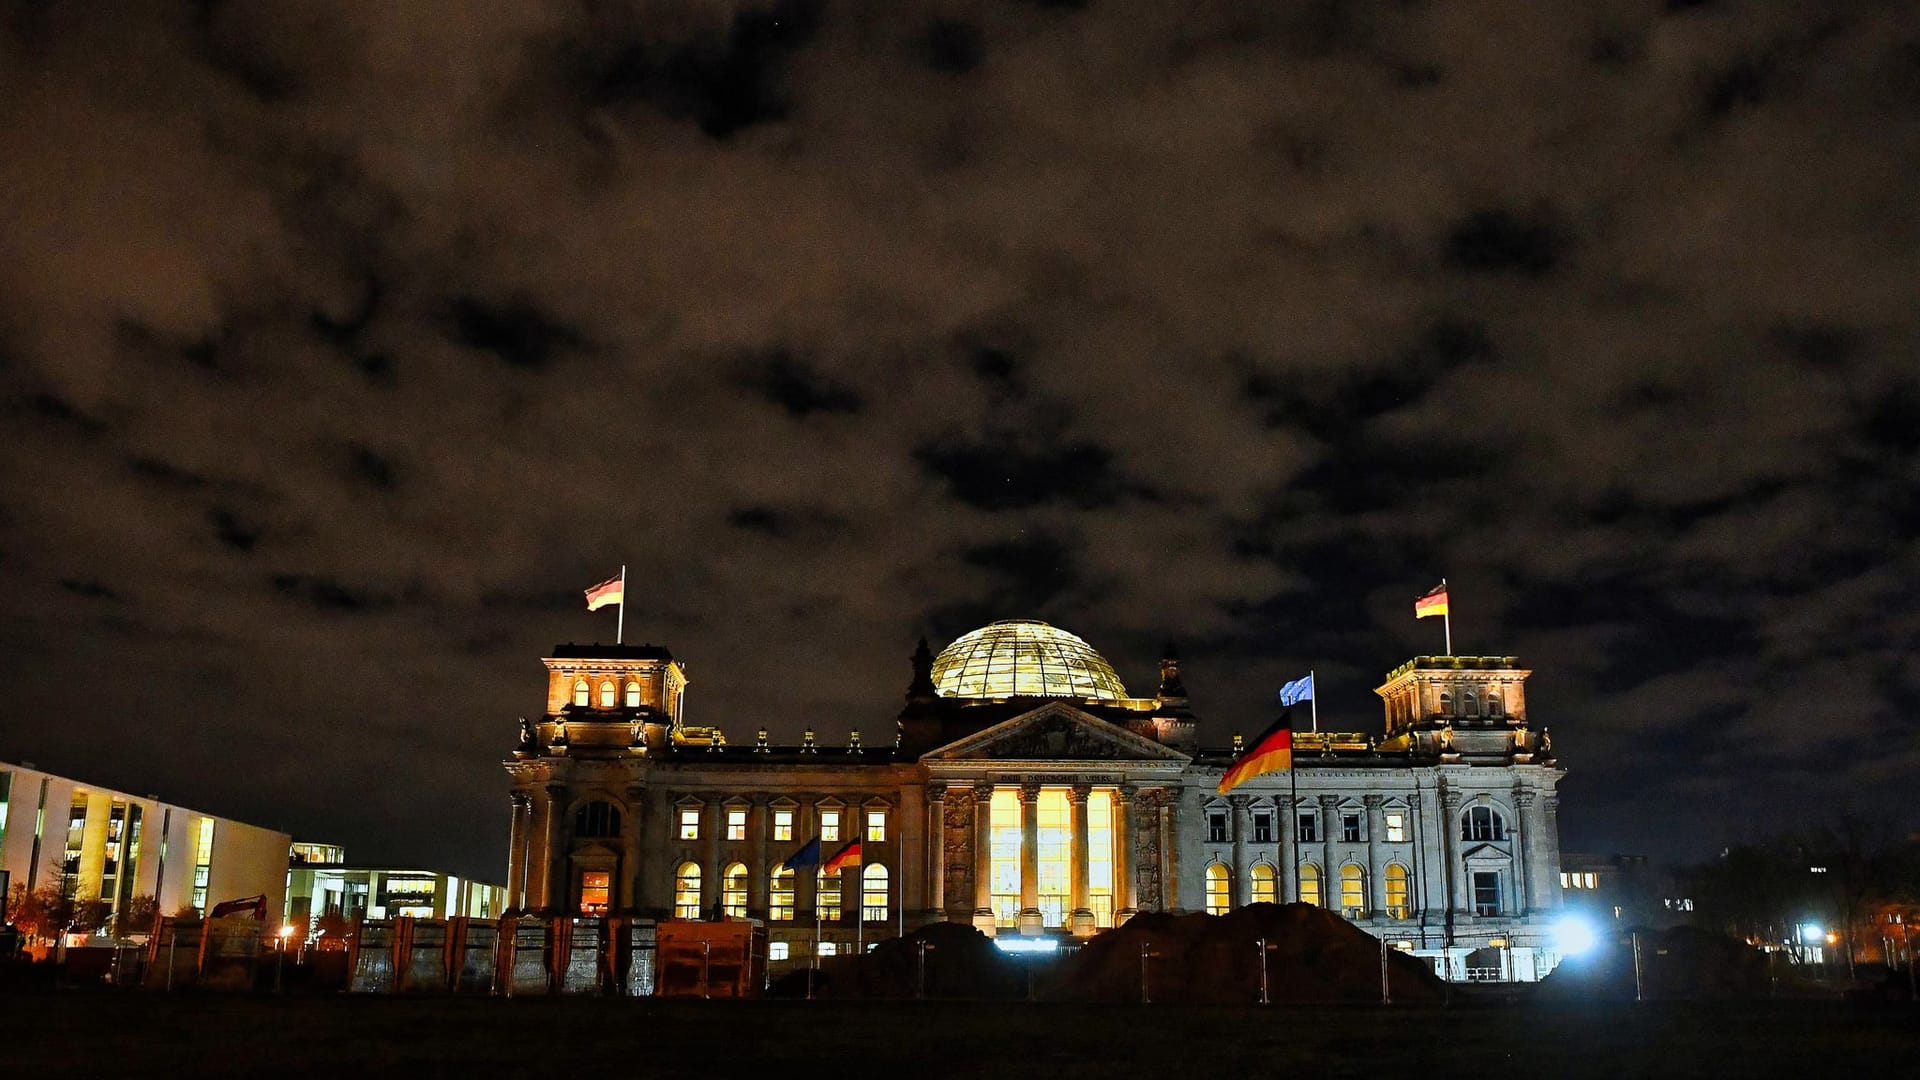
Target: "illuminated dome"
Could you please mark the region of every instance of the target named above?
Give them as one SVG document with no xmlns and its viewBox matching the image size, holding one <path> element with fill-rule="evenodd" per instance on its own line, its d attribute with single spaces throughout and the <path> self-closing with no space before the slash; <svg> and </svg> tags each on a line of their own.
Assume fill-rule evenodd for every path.
<svg viewBox="0 0 1920 1080">
<path fill-rule="evenodd" d="M 948 645 L 934 660 L 931 675 L 937 691 L 943 697 L 987 698 L 1027 696 L 1120 700 L 1130 697 L 1125 687 L 1107 660 L 1078 636 L 1039 621 L 1003 619 L 968 633 Z"/>
</svg>

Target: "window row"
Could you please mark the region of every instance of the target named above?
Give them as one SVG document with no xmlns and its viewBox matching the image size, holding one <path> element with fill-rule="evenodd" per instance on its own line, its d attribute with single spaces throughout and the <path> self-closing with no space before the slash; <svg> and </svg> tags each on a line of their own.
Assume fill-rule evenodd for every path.
<svg viewBox="0 0 1920 1080">
<path fill-rule="evenodd" d="M 888 868 L 882 863 L 869 863 L 859 868 L 857 877 L 861 920 L 868 922 L 886 922 L 890 899 Z M 683 919 L 702 919 L 702 867 L 691 860 L 680 865 L 674 879 L 674 916 Z M 750 872 L 744 863 L 734 862 L 723 869 L 718 914 L 731 918 L 747 918 Z M 817 917 L 824 922 L 838 922 L 843 920 L 845 877 L 841 868 L 830 872 L 816 871 L 816 893 Z M 769 873 L 768 918 L 771 922 L 793 921 L 796 908 L 795 870 L 781 868 Z"/>
<path fill-rule="evenodd" d="M 601 682 L 598 689 L 598 705 L 602 708 L 614 708 L 621 698 L 621 690 L 612 680 Z M 577 680 L 573 686 L 572 704 L 577 707 L 588 707 L 593 703 L 594 691 L 586 680 Z M 628 708 L 638 708 L 641 704 L 641 687 L 637 682 L 629 681 L 624 684 L 624 705 Z"/>
<path fill-rule="evenodd" d="M 1498 692 L 1489 690 L 1482 700 L 1473 689 L 1462 689 L 1457 696 L 1450 690 L 1442 690 L 1438 696 L 1438 712 L 1443 715 L 1476 718 L 1482 716 L 1482 704 L 1484 699 L 1484 715 L 1489 718 L 1502 718 L 1505 714 L 1503 701 Z M 1458 711 L 1454 711 L 1457 699 Z"/>
<path fill-rule="evenodd" d="M 1339 814 L 1339 839 L 1345 842 L 1364 842 L 1367 832 L 1364 812 L 1344 811 Z M 1296 813 L 1295 840 L 1302 842 L 1319 842 L 1322 837 L 1319 810 L 1303 810 Z M 1215 808 L 1207 812 L 1207 838 L 1209 842 L 1223 843 L 1231 841 L 1230 815 L 1228 810 Z M 1383 839 L 1387 842 L 1405 842 L 1410 839 L 1408 817 L 1405 812 L 1391 811 L 1383 815 Z M 1252 815 L 1252 843 L 1271 843 L 1275 841 L 1275 817 L 1270 811 L 1254 811 Z"/>
<path fill-rule="evenodd" d="M 1362 918 L 1371 911 L 1366 871 L 1358 865 L 1348 863 L 1340 868 L 1338 908 L 1348 918 Z M 1389 918 L 1403 919 L 1410 917 L 1410 875 L 1406 866 L 1391 862 L 1385 869 L 1384 909 Z M 1224 864 L 1215 861 L 1206 868 L 1205 897 L 1207 914 L 1223 915 L 1233 908 L 1233 871 Z M 1278 903 L 1278 880 L 1276 867 L 1266 863 L 1256 863 L 1249 870 L 1250 897 L 1253 903 Z M 1306 863 L 1299 866 L 1297 902 L 1326 907 L 1321 871 L 1317 864 Z"/>
<path fill-rule="evenodd" d="M 1597 888 L 1597 874 L 1590 872 L 1561 872 L 1560 879 L 1562 887 L 1567 889 L 1582 890 L 1591 890 Z"/>
<path fill-rule="evenodd" d="M 823 844 L 841 843 L 843 831 L 843 811 L 838 809 L 819 809 L 817 813 L 818 837 Z M 773 809 L 769 819 L 769 838 L 776 842 L 792 842 L 795 838 L 796 811 L 791 809 Z M 730 841 L 746 841 L 749 837 L 749 809 L 742 807 L 725 807 L 724 812 L 724 838 Z M 683 807 L 678 812 L 677 838 L 683 842 L 701 839 L 703 810 L 697 807 Z M 887 840 L 887 811 L 883 809 L 869 809 L 864 812 L 865 827 L 861 838 L 866 842 L 881 843 Z"/>
</svg>

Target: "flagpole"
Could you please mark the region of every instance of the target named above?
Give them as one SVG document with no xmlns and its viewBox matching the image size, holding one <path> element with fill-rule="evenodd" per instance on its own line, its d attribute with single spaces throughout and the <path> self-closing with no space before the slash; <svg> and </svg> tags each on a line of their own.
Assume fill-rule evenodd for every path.
<svg viewBox="0 0 1920 1080">
<path fill-rule="evenodd" d="M 863 956 L 864 900 L 864 844 L 860 850 L 860 861 L 856 866 L 855 880 L 856 884 L 856 957 Z"/>
<path fill-rule="evenodd" d="M 820 871 L 818 862 L 816 865 L 816 894 L 814 904 L 816 916 L 816 932 L 813 944 L 813 953 L 812 966 L 808 969 L 807 996 L 810 1001 L 814 996 L 815 974 L 819 967 L 821 937 L 822 933 L 821 914 L 819 898 L 819 886 L 824 883 L 824 876 Z"/>
<path fill-rule="evenodd" d="M 1453 654 L 1451 643 L 1450 618 L 1450 590 L 1447 594 L 1447 610 L 1443 611 L 1443 625 L 1445 633 L 1446 653 L 1450 658 Z M 1446 591 L 1447 581 L 1443 576 L 1442 581 L 1442 589 Z"/>
<path fill-rule="evenodd" d="M 1310 668 L 1309 677 L 1309 688 L 1313 691 L 1310 697 L 1311 709 L 1311 727 L 1313 732 L 1317 734 L 1317 682 L 1314 671 Z"/>
<path fill-rule="evenodd" d="M 623 644 L 624 612 L 626 604 L 625 599 L 627 568 L 623 563 L 621 573 L 621 598 L 619 606 L 616 635 L 616 644 Z"/>
</svg>

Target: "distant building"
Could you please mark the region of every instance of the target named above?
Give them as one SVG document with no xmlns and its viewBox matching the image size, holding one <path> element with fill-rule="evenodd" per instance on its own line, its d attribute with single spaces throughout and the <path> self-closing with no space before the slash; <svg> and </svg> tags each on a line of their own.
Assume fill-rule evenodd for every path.
<svg viewBox="0 0 1920 1080">
<path fill-rule="evenodd" d="M 73 901 L 105 904 L 103 930 L 118 931 L 120 918 L 135 898 L 153 897 L 161 914 L 172 914 L 189 907 L 202 911 L 224 900 L 264 894 L 269 912 L 283 905 L 286 849 L 292 838 L 286 833 L 40 771 L 29 766 L 0 762 L 0 863 L 14 893 L 33 894 L 52 885 Z"/>
<path fill-rule="evenodd" d="M 1691 922 L 1695 906 L 1691 896 L 1672 874 L 1656 868 L 1644 854 L 1597 854 L 1562 852 L 1560 877 L 1565 906 L 1594 917 L 1597 927 L 1610 926 L 1625 930 L 1647 927 L 1668 927 Z"/>
<path fill-rule="evenodd" d="M 1512 657 L 1420 656 L 1392 671 L 1376 690 L 1385 712 L 1375 733 L 1296 732 L 1292 769 L 1255 778 L 1221 797 L 1216 790 L 1236 747 L 1200 745 L 1178 659 L 1168 647 L 1154 696 L 1132 696 L 1110 664 L 1083 639 L 1041 622 L 1010 619 L 964 634 L 936 656 L 922 640 L 902 710 L 838 745 L 774 745 L 749 721 L 740 741 L 684 721 L 685 671 L 666 649 L 650 645 L 560 645 L 548 659 L 544 713 L 521 723 L 519 746 L 504 764 L 512 779 L 508 907 L 562 913 L 633 913 L 662 919 L 756 918 L 768 925 L 773 966 L 846 950 L 942 919 L 972 925 L 991 935 L 1084 939 L 1142 912 L 1225 912 L 1254 902 L 1300 901 L 1332 909 L 1456 979 L 1534 980 L 1558 962 L 1553 930 L 1562 897 L 1556 787 L 1562 774 L 1545 731 L 1529 724 L 1524 671 Z M 814 836 L 827 854 L 860 839 L 862 860 L 830 875 L 781 867 Z"/>
<path fill-rule="evenodd" d="M 500 917 L 504 910 L 504 887 L 430 870 L 347 864 L 343 848 L 335 845 L 300 843 L 291 845 L 286 881 L 284 922 L 305 929 L 311 938 L 321 918 L 331 911 L 350 921 L 401 917 L 440 918 L 459 916 L 488 919 Z"/>
</svg>

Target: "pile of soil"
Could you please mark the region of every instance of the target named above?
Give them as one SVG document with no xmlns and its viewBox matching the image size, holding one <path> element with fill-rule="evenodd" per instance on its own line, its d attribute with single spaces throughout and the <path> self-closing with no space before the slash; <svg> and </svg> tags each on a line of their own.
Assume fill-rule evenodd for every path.
<svg viewBox="0 0 1920 1080">
<path fill-rule="evenodd" d="M 971 926 L 947 921 L 927 925 L 904 938 L 887 938 L 863 955 L 826 958 L 815 978 L 815 996 L 824 999 L 866 998 L 909 999 L 917 996 L 921 942 L 925 942 L 925 996 L 929 998 L 1016 999 L 1026 996 L 1026 971 L 1000 951 L 987 936 Z M 806 974 L 804 970 L 786 973 L 769 988 L 770 997 L 799 997 L 805 994 Z"/>
<path fill-rule="evenodd" d="M 1050 999 L 1081 1002 L 1140 1002 L 1143 946 L 1148 950 L 1149 997 L 1155 1003 L 1238 1004 L 1260 1000 L 1259 940 L 1266 940 L 1268 996 L 1275 1003 L 1321 1004 L 1378 1002 L 1381 996 L 1380 941 L 1337 914 L 1312 905 L 1258 903 L 1219 916 L 1139 914 L 1118 929 L 1094 937 L 1070 959 L 1047 995 Z M 1388 952 L 1389 985 L 1394 1003 L 1439 1003 L 1446 988 L 1425 962 L 1394 949 Z"/>
<path fill-rule="evenodd" d="M 1640 930 L 1641 984 L 1646 999 L 1716 999 L 1766 997 L 1770 990 L 1766 955 L 1735 938 L 1685 926 L 1662 930 Z M 1630 937 L 1601 943 L 1584 955 L 1564 959 L 1539 985 L 1541 1000 L 1633 1000 L 1636 995 L 1633 953 Z"/>
</svg>

